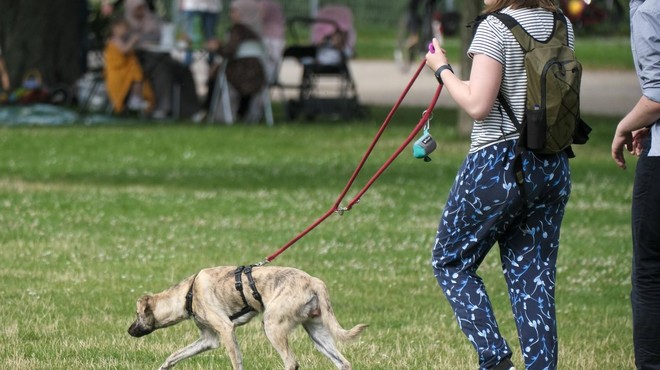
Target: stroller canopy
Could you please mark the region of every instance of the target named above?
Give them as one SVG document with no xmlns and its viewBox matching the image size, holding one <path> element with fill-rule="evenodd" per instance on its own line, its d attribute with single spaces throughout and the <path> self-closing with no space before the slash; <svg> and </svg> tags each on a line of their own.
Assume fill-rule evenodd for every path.
<svg viewBox="0 0 660 370">
<path fill-rule="evenodd" d="M 353 16 L 351 11 L 348 7 L 341 5 L 329 5 L 319 9 L 315 19 L 332 21 L 345 36 L 345 41 L 343 48 L 347 51 L 353 52 L 357 37 L 353 24 Z M 312 28 L 312 44 L 319 45 L 327 38 L 337 32 L 334 24 L 325 22 L 315 22 Z"/>
</svg>

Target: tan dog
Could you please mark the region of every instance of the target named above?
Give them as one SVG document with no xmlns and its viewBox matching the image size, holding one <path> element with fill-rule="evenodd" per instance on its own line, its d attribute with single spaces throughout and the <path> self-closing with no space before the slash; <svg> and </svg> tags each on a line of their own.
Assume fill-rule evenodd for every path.
<svg viewBox="0 0 660 370">
<path fill-rule="evenodd" d="M 288 344 L 288 336 L 297 325 L 303 325 L 317 349 L 334 363 L 338 369 L 349 370 L 351 365 L 336 348 L 335 340 L 344 341 L 356 338 L 368 325 L 360 324 L 349 330 L 343 330 L 334 315 L 326 286 L 321 280 L 295 268 L 275 267 L 257 267 L 251 268 L 217 267 L 203 270 L 161 293 L 141 297 L 137 302 L 137 318 L 128 330 L 130 335 L 138 337 L 148 334 L 155 330 L 173 325 L 187 319 L 192 318 L 201 331 L 201 337 L 193 343 L 171 354 L 161 366 L 161 370 L 169 369 L 180 361 L 204 351 L 217 348 L 223 342 L 235 370 L 243 369 L 241 356 L 234 329 L 246 323 L 259 313 L 263 311 L 263 323 L 265 334 L 282 359 L 286 370 L 299 369 L 298 363 Z"/>
</svg>

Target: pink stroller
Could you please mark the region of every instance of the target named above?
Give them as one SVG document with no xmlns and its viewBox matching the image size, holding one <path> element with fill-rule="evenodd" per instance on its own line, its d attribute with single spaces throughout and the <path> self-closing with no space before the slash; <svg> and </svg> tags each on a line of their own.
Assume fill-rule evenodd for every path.
<svg viewBox="0 0 660 370">
<path fill-rule="evenodd" d="M 304 45 L 293 45 L 286 48 L 283 55 L 284 58 L 290 57 L 295 58 L 302 66 L 302 76 L 300 85 L 286 86 L 299 89 L 298 100 L 290 99 L 285 106 L 288 119 L 294 119 L 301 116 L 311 120 L 318 115 L 330 115 L 344 119 L 364 115 L 364 109 L 360 106 L 355 83 L 351 75 L 348 65 L 348 61 L 354 54 L 356 35 L 353 25 L 353 17 L 349 7 L 337 5 L 331 5 L 321 8 L 315 18 L 304 18 L 298 17 L 289 19 L 287 23 L 291 39 L 295 42 L 300 41 L 299 34 L 303 27 L 312 27 L 309 31 L 310 37 L 309 42 Z"/>
</svg>

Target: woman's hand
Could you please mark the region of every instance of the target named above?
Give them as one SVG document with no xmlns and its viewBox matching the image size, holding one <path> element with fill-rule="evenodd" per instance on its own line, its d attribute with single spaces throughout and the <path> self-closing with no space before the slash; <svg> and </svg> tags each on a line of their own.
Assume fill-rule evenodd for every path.
<svg viewBox="0 0 660 370">
<path fill-rule="evenodd" d="M 647 127 L 660 120 L 660 103 L 649 99 L 643 95 L 633 109 L 621 120 L 617 126 L 612 143 L 611 154 L 614 161 L 621 168 L 625 170 L 626 166 L 623 152 L 624 147 L 633 155 L 639 156 L 642 152 L 643 148 L 643 140 L 651 133 Z"/>
<path fill-rule="evenodd" d="M 611 154 L 613 159 L 618 166 L 623 169 L 626 169 L 626 165 L 624 156 L 623 152 L 625 147 L 628 151 L 633 151 L 633 136 L 631 132 L 623 130 L 617 128 L 612 142 L 611 149 Z"/>
<path fill-rule="evenodd" d="M 435 52 L 430 52 L 432 51 L 427 52 L 425 57 L 426 61 L 426 65 L 434 72 L 443 65 L 449 64 L 446 55 L 446 50 L 442 49 L 437 39 L 435 37 L 432 42 Z"/>
<path fill-rule="evenodd" d="M 643 145 L 643 141 L 650 135 L 650 129 L 644 128 L 633 132 L 633 137 L 631 154 L 639 157 L 644 149 Z"/>
</svg>

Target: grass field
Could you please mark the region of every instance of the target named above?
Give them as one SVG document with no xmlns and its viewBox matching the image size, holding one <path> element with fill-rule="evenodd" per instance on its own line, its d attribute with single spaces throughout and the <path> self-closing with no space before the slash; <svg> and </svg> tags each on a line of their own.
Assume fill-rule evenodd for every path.
<svg viewBox="0 0 660 370">
<path fill-rule="evenodd" d="M 134 317 L 135 301 L 142 293 L 160 291 L 207 266 L 256 263 L 277 249 L 328 209 L 344 185 L 386 113 L 374 107 L 371 120 L 364 122 L 291 123 L 274 126 L 213 126 L 125 124 L 95 127 L 27 128 L 0 128 L 0 273 L 3 299 L 0 332 L 0 369 L 156 369 L 171 352 L 197 339 L 197 330 L 190 321 L 136 340 L 125 332 Z M 440 146 L 429 164 L 413 158 L 407 149 L 350 213 L 330 218 L 273 262 L 277 265 L 298 267 L 327 281 L 336 314 L 346 328 L 361 322 L 371 324 L 360 340 L 341 347 L 356 369 L 475 369 L 478 361 L 435 282 L 429 262 L 431 245 L 442 205 L 469 143 L 454 131 L 455 111 L 437 111 L 432 131 Z M 578 157 L 572 161 L 573 189 L 563 228 L 557 287 L 561 369 L 633 369 L 629 300 L 630 250 L 629 207 L 633 170 L 619 171 L 609 159 L 610 140 L 616 120 L 588 116 L 595 132 L 589 145 L 577 148 Z M 504 334 L 515 351 L 515 364 L 523 366 L 495 246 L 481 269 Z M 281 369 L 279 357 L 264 338 L 258 319 L 237 331 L 247 369 Z M 400 144 L 420 115 L 419 109 L 403 109 L 379 145 L 357 186 Z M 291 339 L 303 369 L 332 369 L 331 363 L 314 350 L 301 329 Z M 222 349 L 203 354 L 179 364 L 178 369 L 226 369 L 231 367 Z"/>
</svg>

